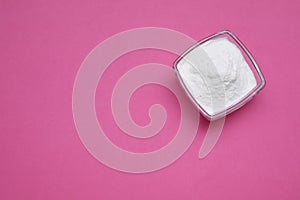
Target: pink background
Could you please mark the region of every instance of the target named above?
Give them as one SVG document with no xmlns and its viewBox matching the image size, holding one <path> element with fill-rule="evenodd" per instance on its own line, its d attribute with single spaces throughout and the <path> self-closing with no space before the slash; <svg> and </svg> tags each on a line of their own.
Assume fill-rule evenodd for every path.
<svg viewBox="0 0 300 200">
<path fill-rule="evenodd" d="M 300 116 L 299 69 L 300 2 L 295 0 L 287 1 L 262 0 L 248 1 L 235 0 L 183 1 L 104 1 L 12 1 L 5 0 L 0 2 L 0 20 L 1 24 L 0 43 L 1 72 L 0 77 L 0 159 L 0 199 L 181 199 L 300 199 L 300 131 L 299 120 Z M 82 61 L 96 45 L 113 34 L 129 29 L 143 26 L 155 26 L 173 29 L 184 33 L 197 40 L 223 29 L 229 29 L 239 37 L 251 51 L 264 72 L 268 85 L 254 100 L 238 111 L 227 117 L 224 129 L 220 139 L 210 155 L 202 161 L 197 158 L 198 152 L 209 123 L 201 117 L 198 134 L 192 145 L 184 155 L 172 165 L 157 172 L 138 175 L 122 173 L 111 169 L 101 164 L 88 153 L 82 144 L 76 132 L 72 116 L 72 88 L 77 71 Z M 97 110 L 100 121 L 111 134 L 107 136 L 118 145 L 128 150 L 140 152 L 149 151 L 159 148 L 172 138 L 179 120 L 178 102 L 170 92 L 160 86 L 146 86 L 137 91 L 132 99 L 131 106 L 132 115 L 138 124 L 145 124 L 149 120 L 146 116 L 148 106 L 158 101 L 166 106 L 169 116 L 165 129 L 155 138 L 140 141 L 125 137 L 111 120 L 111 112 L 108 108 L 109 103 L 107 95 L 120 74 L 136 65 L 148 62 L 157 62 L 170 65 L 176 56 L 165 52 L 147 50 L 126 55 L 115 61 L 102 79 L 106 85 L 100 83 L 97 93 Z"/>
</svg>

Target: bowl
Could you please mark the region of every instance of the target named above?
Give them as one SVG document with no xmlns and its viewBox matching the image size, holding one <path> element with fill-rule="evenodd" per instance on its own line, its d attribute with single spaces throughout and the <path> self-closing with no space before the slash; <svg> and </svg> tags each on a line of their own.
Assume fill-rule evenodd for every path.
<svg viewBox="0 0 300 200">
<path fill-rule="evenodd" d="M 260 68 L 248 49 L 246 47 L 233 33 L 227 30 L 224 30 L 201 40 L 188 49 L 180 56 L 176 59 L 173 65 L 174 70 L 177 77 L 186 94 L 202 115 L 207 119 L 211 121 L 219 119 L 231 113 L 240 108 L 248 102 L 264 88 L 266 84 L 266 81 Z M 226 39 L 236 46 L 239 50 L 251 71 L 252 72 L 256 82 L 256 84 L 240 98 L 235 102 L 231 105 L 227 106 L 226 107 L 224 102 L 224 107 L 217 112 L 213 113 L 208 110 L 203 103 L 199 102 L 195 96 L 193 92 L 189 86 L 189 81 L 184 78 L 182 73 L 179 68 L 179 65 L 182 69 L 182 63 L 187 60 L 190 55 L 197 55 L 196 50 L 204 47 L 207 44 L 212 41 L 216 41 L 221 38 L 225 38 Z M 245 76 L 240 78 L 246 78 Z M 203 88 L 202 86 L 198 88 Z M 225 94 L 226 96 L 226 89 Z"/>
</svg>

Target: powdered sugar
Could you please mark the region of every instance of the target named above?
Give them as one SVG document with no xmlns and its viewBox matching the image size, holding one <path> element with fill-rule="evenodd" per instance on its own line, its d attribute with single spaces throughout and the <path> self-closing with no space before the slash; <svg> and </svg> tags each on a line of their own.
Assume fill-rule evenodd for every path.
<svg viewBox="0 0 300 200">
<path fill-rule="evenodd" d="M 227 109 L 243 99 L 257 84 L 256 80 L 253 73 L 250 68 L 238 47 L 224 36 L 223 38 L 213 39 L 206 42 L 198 46 L 191 51 L 177 64 L 177 68 L 182 80 L 188 91 L 195 101 L 210 115 L 214 115 Z"/>
</svg>

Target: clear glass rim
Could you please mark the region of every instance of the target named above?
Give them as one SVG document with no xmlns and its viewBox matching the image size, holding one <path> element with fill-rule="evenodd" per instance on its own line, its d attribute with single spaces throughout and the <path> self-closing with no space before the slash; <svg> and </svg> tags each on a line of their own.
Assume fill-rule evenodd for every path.
<svg viewBox="0 0 300 200">
<path fill-rule="evenodd" d="M 227 30 L 224 30 L 217 33 L 207 37 L 199 41 L 192 46 L 188 49 L 174 61 L 173 66 L 174 71 L 181 85 L 192 102 L 198 109 L 203 116 L 207 119 L 211 121 L 219 119 L 227 115 L 240 108 L 249 101 L 265 87 L 266 83 L 266 81 L 262 72 L 257 63 L 250 52 L 246 47 L 231 31 Z M 205 110 L 194 98 L 190 92 L 182 79 L 178 70 L 178 64 L 187 54 L 200 45 L 208 41 L 217 37 L 221 36 L 222 35 L 226 35 L 233 39 L 240 48 L 248 57 L 252 64 L 259 79 L 259 81 L 254 89 L 247 94 L 244 98 L 235 104 L 231 106 L 225 110 L 221 112 L 211 115 L 205 111 Z M 255 71 L 250 67 L 253 72 Z"/>
</svg>

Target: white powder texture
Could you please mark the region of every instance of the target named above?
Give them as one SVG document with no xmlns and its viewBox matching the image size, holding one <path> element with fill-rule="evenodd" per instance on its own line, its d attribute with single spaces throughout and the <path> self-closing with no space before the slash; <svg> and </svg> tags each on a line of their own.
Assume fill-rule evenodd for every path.
<svg viewBox="0 0 300 200">
<path fill-rule="evenodd" d="M 242 100 L 257 84 L 255 77 L 239 48 L 225 37 L 214 39 L 208 41 L 196 47 L 181 59 L 177 65 L 177 68 L 180 76 L 189 93 L 198 104 L 210 115 L 214 115 L 224 111 Z"/>
</svg>

